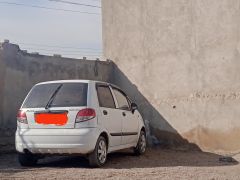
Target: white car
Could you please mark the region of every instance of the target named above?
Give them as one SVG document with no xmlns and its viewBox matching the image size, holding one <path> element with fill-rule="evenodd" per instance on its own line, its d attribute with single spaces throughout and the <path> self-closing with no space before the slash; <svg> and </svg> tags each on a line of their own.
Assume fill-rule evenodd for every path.
<svg viewBox="0 0 240 180">
<path fill-rule="evenodd" d="M 131 102 L 129 98 L 121 89 L 114 85 L 108 83 L 88 80 L 62 80 L 58 81 L 52 81 L 40 83 L 34 86 L 29 93 L 23 103 L 17 115 L 17 126 L 15 142 L 16 149 L 19 153 L 19 161 L 22 166 L 30 166 L 36 164 L 39 159 L 48 154 L 78 154 L 87 156 L 92 167 L 99 167 L 105 164 L 107 158 L 107 154 L 111 152 L 127 148 L 133 148 L 135 153 L 139 155 L 143 154 L 146 149 L 146 132 L 143 120 L 137 109 L 137 105 Z"/>
</svg>

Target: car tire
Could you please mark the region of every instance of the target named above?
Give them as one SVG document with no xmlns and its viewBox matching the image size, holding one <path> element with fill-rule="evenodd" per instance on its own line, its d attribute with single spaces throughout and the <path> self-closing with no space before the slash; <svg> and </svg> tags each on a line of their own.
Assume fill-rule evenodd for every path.
<svg viewBox="0 0 240 180">
<path fill-rule="evenodd" d="M 146 139 L 146 133 L 142 130 L 140 133 L 138 143 L 136 147 L 134 149 L 134 154 L 137 155 L 141 155 L 145 153 L 146 149 L 146 144 L 147 146 Z"/>
<path fill-rule="evenodd" d="M 106 139 L 102 136 L 100 136 L 97 141 L 94 151 L 89 155 L 89 165 L 92 167 L 99 167 L 103 166 L 106 162 L 107 158 L 107 146 Z"/>
<path fill-rule="evenodd" d="M 31 154 L 29 154 L 19 153 L 18 155 L 18 159 L 21 166 L 27 166 L 25 167 L 29 166 L 33 166 L 37 164 L 38 158 L 35 156 Z"/>
</svg>

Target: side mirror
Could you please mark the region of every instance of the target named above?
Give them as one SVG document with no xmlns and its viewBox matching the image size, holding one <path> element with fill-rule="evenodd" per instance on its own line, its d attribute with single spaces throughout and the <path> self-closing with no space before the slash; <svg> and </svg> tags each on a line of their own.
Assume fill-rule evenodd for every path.
<svg viewBox="0 0 240 180">
<path fill-rule="evenodd" d="M 135 111 L 136 109 L 137 111 L 138 107 L 136 103 L 131 103 L 131 110 L 133 114 Z"/>
</svg>

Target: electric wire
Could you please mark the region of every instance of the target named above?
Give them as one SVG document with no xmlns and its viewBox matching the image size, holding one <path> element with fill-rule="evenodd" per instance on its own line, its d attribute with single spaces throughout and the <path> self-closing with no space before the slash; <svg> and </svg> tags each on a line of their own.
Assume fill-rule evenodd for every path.
<svg viewBox="0 0 240 180">
<path fill-rule="evenodd" d="M 82 6 L 90 7 L 97 8 L 102 8 L 99 6 L 93 5 L 81 3 L 73 2 L 62 0 L 50 0 L 48 1 L 54 2 L 58 2 L 68 4 Z"/>
<path fill-rule="evenodd" d="M 62 11 L 69 12 L 78 13 L 85 14 L 96 15 L 100 15 L 100 13 L 89 12 L 85 11 L 80 11 L 67 9 L 55 8 L 43 6 L 35 5 L 31 5 L 19 3 L 10 2 L 0 1 L 0 4 L 10 5 L 23 6 L 27 7 L 36 8 L 51 10 Z"/>
</svg>

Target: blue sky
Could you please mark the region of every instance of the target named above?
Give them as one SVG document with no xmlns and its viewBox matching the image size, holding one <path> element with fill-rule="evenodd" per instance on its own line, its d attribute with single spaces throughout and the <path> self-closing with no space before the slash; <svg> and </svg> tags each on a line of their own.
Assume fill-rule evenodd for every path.
<svg viewBox="0 0 240 180">
<path fill-rule="evenodd" d="M 82 58 L 80 57 L 85 56 L 91 59 L 95 59 L 97 56 L 101 58 L 102 48 L 102 30 L 101 23 L 102 25 L 101 9 L 97 8 L 74 5 L 46 0 L 0 0 L 0 39 L 1 43 L 4 39 L 8 39 L 13 43 L 19 44 L 21 49 L 27 50 L 30 52 L 38 52 L 41 54 L 53 55 L 51 54 L 61 54 L 66 57 Z M 33 8 L 22 6 L 1 4 L 1 2 L 10 2 L 31 5 L 43 6 L 45 7 L 63 9 L 88 12 L 98 13 L 98 15 L 93 14 L 84 14 L 76 12 L 70 12 L 50 10 L 37 8 Z M 101 6 L 101 0 L 64 0 L 67 1 L 88 4 L 99 6 Z"/>
</svg>

